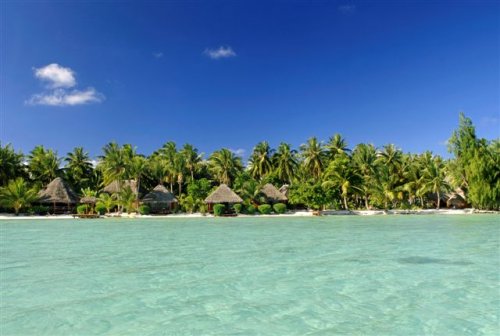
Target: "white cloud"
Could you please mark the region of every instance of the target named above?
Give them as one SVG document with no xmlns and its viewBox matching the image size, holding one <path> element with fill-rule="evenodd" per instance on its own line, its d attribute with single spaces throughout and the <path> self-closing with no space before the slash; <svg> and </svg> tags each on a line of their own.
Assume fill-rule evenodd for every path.
<svg viewBox="0 0 500 336">
<path fill-rule="evenodd" d="M 208 49 L 210 48 L 205 49 L 204 54 L 211 58 L 212 59 L 217 59 L 234 57 L 237 55 L 236 54 L 233 49 L 229 46 L 223 47 L 225 46 L 220 46 L 219 48 L 215 49 Z"/>
<path fill-rule="evenodd" d="M 230 151 L 238 156 L 244 156 L 246 151 L 245 149 L 240 148 L 238 149 L 229 149 Z"/>
<path fill-rule="evenodd" d="M 66 106 L 72 106 L 100 102 L 104 100 L 104 95 L 98 92 L 92 87 L 82 90 L 75 89 L 68 90 L 76 85 L 75 73 L 72 69 L 63 67 L 55 63 L 43 67 L 34 69 L 34 73 L 35 77 L 44 82 L 48 83 L 47 87 L 44 92 L 32 95 L 33 96 L 24 103 L 31 105 Z"/>
<path fill-rule="evenodd" d="M 35 76 L 39 79 L 48 83 L 48 88 L 67 88 L 72 87 L 76 85 L 76 81 L 73 69 L 63 67 L 55 63 L 43 67 L 34 69 Z"/>
<path fill-rule="evenodd" d="M 101 102 L 104 98 L 104 96 L 91 87 L 90 87 L 85 90 L 81 91 L 77 90 L 68 91 L 63 89 L 56 89 L 56 90 L 33 95 L 27 102 L 28 104 L 33 105 L 63 106 L 72 106 L 93 103 Z"/>
<path fill-rule="evenodd" d="M 163 57 L 163 53 L 161 52 L 157 52 L 153 53 L 153 56 L 156 58 L 161 58 Z"/>
</svg>

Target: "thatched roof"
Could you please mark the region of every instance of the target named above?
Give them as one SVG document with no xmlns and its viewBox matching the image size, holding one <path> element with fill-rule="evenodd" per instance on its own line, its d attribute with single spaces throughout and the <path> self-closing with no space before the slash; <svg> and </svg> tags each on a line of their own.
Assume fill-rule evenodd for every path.
<svg viewBox="0 0 500 336">
<path fill-rule="evenodd" d="M 273 185 L 269 183 L 263 186 L 261 190 L 262 194 L 264 194 L 268 201 L 273 202 L 279 202 L 286 201 L 288 200 L 286 196 L 282 193 Z"/>
<path fill-rule="evenodd" d="M 240 203 L 244 201 L 225 184 L 221 184 L 220 186 L 205 199 L 205 203 L 213 204 L 218 203 Z"/>
<path fill-rule="evenodd" d="M 95 204 L 97 202 L 97 198 L 93 196 L 86 196 L 81 198 L 79 203 L 84 204 Z"/>
<path fill-rule="evenodd" d="M 45 189 L 41 190 L 38 194 L 39 198 L 39 203 L 53 204 L 53 203 L 76 204 L 78 201 L 78 197 L 70 187 L 66 184 L 62 178 L 58 177 L 50 182 Z"/>
<path fill-rule="evenodd" d="M 104 192 L 109 193 L 111 194 L 120 192 L 122 189 L 127 187 L 128 185 L 132 190 L 136 195 L 138 193 L 137 186 L 137 182 L 134 180 L 125 180 L 121 182 L 121 187 L 119 181 L 115 180 L 106 186 L 103 190 Z"/>
<path fill-rule="evenodd" d="M 279 193 L 280 192 L 287 197 L 288 197 L 289 191 L 289 185 L 287 184 L 282 185 L 279 189 Z"/>
<path fill-rule="evenodd" d="M 142 202 L 145 203 L 174 203 L 178 202 L 178 201 L 172 193 L 163 186 L 164 185 L 159 184 L 150 192 L 143 197 Z"/>
</svg>

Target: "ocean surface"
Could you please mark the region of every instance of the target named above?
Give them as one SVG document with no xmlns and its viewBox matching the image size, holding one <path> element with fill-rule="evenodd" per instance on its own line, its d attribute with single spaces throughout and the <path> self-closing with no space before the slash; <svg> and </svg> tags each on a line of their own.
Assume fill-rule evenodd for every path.
<svg viewBox="0 0 500 336">
<path fill-rule="evenodd" d="M 441 216 L 337 216 L 306 218 L 212 218 L 194 219 L 22 220 L 0 221 L 0 335 L 349 335 L 498 335 L 500 331 L 500 217 L 493 215 Z"/>
</svg>

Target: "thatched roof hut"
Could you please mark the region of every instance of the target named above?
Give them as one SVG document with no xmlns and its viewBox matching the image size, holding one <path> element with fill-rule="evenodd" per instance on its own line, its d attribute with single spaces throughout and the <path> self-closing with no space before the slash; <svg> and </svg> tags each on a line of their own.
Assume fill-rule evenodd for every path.
<svg viewBox="0 0 500 336">
<path fill-rule="evenodd" d="M 82 204 L 96 204 L 97 200 L 97 198 L 93 196 L 86 196 L 81 198 L 79 203 Z"/>
<path fill-rule="evenodd" d="M 269 183 L 267 183 L 262 187 L 261 192 L 266 198 L 269 203 L 273 203 L 286 202 L 288 199 L 285 195 L 278 190 L 275 186 Z"/>
<path fill-rule="evenodd" d="M 279 193 L 280 192 L 288 198 L 289 190 L 289 185 L 287 184 L 282 185 L 279 189 Z"/>
<path fill-rule="evenodd" d="M 150 207 L 152 213 L 168 213 L 174 208 L 178 201 L 174 195 L 166 188 L 163 185 L 159 184 L 150 192 L 143 197 L 142 202 Z"/>
<path fill-rule="evenodd" d="M 205 199 L 205 203 L 210 204 L 226 203 L 233 204 L 237 203 L 241 203 L 244 201 L 225 184 L 222 184 Z"/>
<path fill-rule="evenodd" d="M 127 187 L 130 187 L 133 192 L 133 193 L 137 195 L 138 191 L 137 186 L 137 182 L 134 180 L 127 180 L 121 181 L 121 185 L 119 181 L 115 180 L 106 186 L 103 190 L 105 192 L 111 194 L 115 193 L 119 193 L 122 190 Z"/>
<path fill-rule="evenodd" d="M 142 202 L 145 203 L 149 204 L 156 203 L 163 203 L 168 204 L 173 203 L 177 203 L 178 201 L 172 193 L 166 188 L 163 185 L 159 184 L 150 192 L 143 197 Z"/>
<path fill-rule="evenodd" d="M 467 203 L 464 191 L 460 188 L 456 188 L 455 190 L 447 195 L 448 199 L 446 200 L 446 204 L 448 208 L 462 209 L 467 207 Z"/>
<path fill-rule="evenodd" d="M 60 204 L 73 205 L 78 202 L 78 197 L 74 191 L 66 184 L 62 178 L 57 177 L 47 185 L 47 187 L 39 192 L 38 195 L 39 199 L 38 202 L 42 204 Z"/>
</svg>

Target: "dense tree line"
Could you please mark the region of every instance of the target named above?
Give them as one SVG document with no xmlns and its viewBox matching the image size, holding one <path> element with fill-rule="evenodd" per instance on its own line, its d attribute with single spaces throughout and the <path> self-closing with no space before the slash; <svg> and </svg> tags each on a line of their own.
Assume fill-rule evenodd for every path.
<svg viewBox="0 0 500 336">
<path fill-rule="evenodd" d="M 445 196 L 460 190 L 468 205 L 480 209 L 500 209 L 500 143 L 498 139 L 490 141 L 476 137 L 475 129 L 470 119 L 461 114 L 458 128 L 449 139 L 449 150 L 453 155 L 452 159 L 446 160 L 429 152 L 418 154 L 408 154 L 391 144 L 378 148 L 370 144 L 359 144 L 351 149 L 341 135 L 335 134 L 324 143 L 313 136 L 297 150 L 292 148 L 290 144 L 282 143 L 274 150 L 265 140 L 255 146 L 246 166 L 238 155 L 226 148 L 215 151 L 206 159 L 194 146 L 187 144 L 180 148 L 173 142 L 168 142 L 148 157 L 138 153 L 136 147 L 129 144 L 120 145 L 113 141 L 105 145 L 95 165 L 86 151 L 81 146 L 62 157 L 56 152 L 39 145 L 26 155 L 15 151 L 10 144 L 0 146 L 0 201 L 4 207 L 19 211 L 28 207 L 36 198 L 36 192 L 45 186 L 56 177 L 62 177 L 82 196 L 98 196 L 101 203 L 109 210 L 117 205 L 128 210 L 138 206 L 138 196 L 129 189 L 114 197 L 100 192 L 104 186 L 114 181 L 135 180 L 139 190 L 150 190 L 158 184 L 163 184 L 179 198 L 183 211 L 191 212 L 204 209 L 203 200 L 216 185 L 223 183 L 230 185 L 249 205 L 262 203 L 261 187 L 267 182 L 278 186 L 289 185 L 289 201 L 292 206 L 302 206 L 314 209 L 330 208 L 341 209 L 373 209 L 441 207 Z"/>
</svg>

